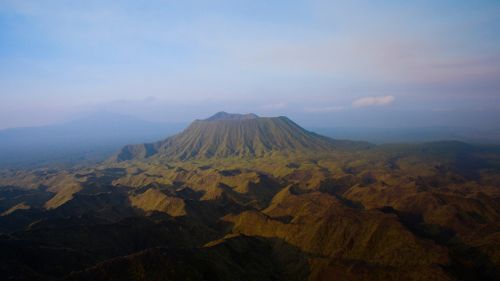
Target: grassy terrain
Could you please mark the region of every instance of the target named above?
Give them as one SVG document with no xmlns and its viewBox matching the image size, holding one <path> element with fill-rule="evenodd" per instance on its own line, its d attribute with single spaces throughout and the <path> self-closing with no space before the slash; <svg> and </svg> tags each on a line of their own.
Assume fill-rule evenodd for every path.
<svg viewBox="0 0 500 281">
<path fill-rule="evenodd" d="M 18 280 L 330 280 L 335 277 L 344 280 L 498 280 L 500 264 L 500 149 L 495 146 L 475 146 L 459 142 L 440 142 L 417 144 L 370 145 L 365 143 L 330 140 L 305 131 L 287 119 L 266 120 L 255 123 L 255 117 L 234 121 L 197 121 L 182 134 L 153 145 L 154 150 L 145 154 L 146 146 L 125 148 L 128 157 L 118 156 L 92 167 L 65 169 L 6 170 L 0 172 L 0 269 L 3 275 Z M 237 130 L 242 123 L 254 130 L 250 135 Z"/>
</svg>

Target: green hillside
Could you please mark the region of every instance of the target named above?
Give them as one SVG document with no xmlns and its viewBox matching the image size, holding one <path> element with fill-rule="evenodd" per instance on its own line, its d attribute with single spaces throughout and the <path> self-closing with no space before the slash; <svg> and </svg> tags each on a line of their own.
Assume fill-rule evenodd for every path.
<svg viewBox="0 0 500 281">
<path fill-rule="evenodd" d="M 431 280 L 454 281 L 499 280 L 500 263 L 500 149 L 495 146 L 478 146 L 457 142 L 373 145 L 365 143 L 329 139 L 307 131 L 285 117 L 264 118 L 253 115 L 219 113 L 207 119 L 195 121 L 182 133 L 158 143 L 130 146 L 123 149 L 111 160 L 91 167 L 67 169 L 0 170 L 0 276 L 7 280 L 306 280 Z"/>
<path fill-rule="evenodd" d="M 259 117 L 254 114 L 231 114 L 220 112 L 205 120 L 196 120 L 185 130 L 179 134 L 162 141 L 150 144 L 130 145 L 125 147 L 112 158 L 113 161 L 139 160 L 148 158 L 174 160 L 206 159 L 213 158 L 238 157 L 262 157 L 269 154 L 283 153 L 287 154 L 302 153 L 320 153 L 348 147 L 370 147 L 369 143 L 338 141 L 307 131 L 286 117 Z"/>
</svg>

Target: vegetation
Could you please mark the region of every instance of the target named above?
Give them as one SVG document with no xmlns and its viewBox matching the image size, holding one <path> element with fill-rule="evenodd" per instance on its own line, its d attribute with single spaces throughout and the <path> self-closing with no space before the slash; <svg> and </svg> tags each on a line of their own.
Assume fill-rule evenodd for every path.
<svg viewBox="0 0 500 281">
<path fill-rule="evenodd" d="M 157 143 L 126 147 L 106 162 L 92 167 L 73 169 L 41 169 L 26 171 L 4 170 L 0 176 L 0 258 L 2 275 L 17 280 L 426 280 L 498 280 L 500 263 L 500 149 L 496 147 L 474 146 L 459 142 L 443 142 L 401 145 L 397 144 L 376 146 L 365 143 L 333 140 L 306 131 L 285 117 L 262 118 L 252 115 L 218 114 L 206 120 L 198 120 L 180 134 Z"/>
</svg>

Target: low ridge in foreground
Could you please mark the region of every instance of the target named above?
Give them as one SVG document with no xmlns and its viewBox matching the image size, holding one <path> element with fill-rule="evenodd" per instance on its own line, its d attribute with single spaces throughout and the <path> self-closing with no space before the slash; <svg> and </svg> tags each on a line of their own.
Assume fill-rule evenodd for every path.
<svg viewBox="0 0 500 281">
<path fill-rule="evenodd" d="M 0 276 L 7 280 L 324 280 L 499 280 L 500 256 L 500 147 L 475 146 L 459 142 L 441 142 L 418 144 L 396 144 L 375 146 L 365 143 L 334 140 L 306 131 L 286 117 L 266 118 L 250 115 L 219 113 L 207 119 L 195 121 L 182 133 L 157 143 L 127 146 L 107 162 L 91 167 L 67 169 L 0 170 Z"/>
</svg>

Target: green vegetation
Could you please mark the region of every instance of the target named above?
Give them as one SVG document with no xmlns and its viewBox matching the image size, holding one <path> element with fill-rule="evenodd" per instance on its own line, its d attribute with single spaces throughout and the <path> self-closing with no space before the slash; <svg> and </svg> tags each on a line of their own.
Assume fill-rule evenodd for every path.
<svg viewBox="0 0 500 281">
<path fill-rule="evenodd" d="M 289 154 L 311 153 L 322 154 L 338 148 L 370 147 L 370 144 L 359 142 L 337 141 L 306 131 L 286 117 L 259 118 L 254 115 L 231 115 L 219 113 L 205 120 L 196 120 L 185 130 L 179 134 L 162 141 L 150 144 L 132 145 L 127 146 L 112 158 L 117 162 L 136 159 L 168 160 L 166 161 L 237 157 L 250 159 L 276 153 Z"/>
<path fill-rule="evenodd" d="M 366 143 L 332 140 L 306 131 L 285 117 L 261 118 L 251 115 L 218 114 L 207 120 L 198 120 L 182 133 L 159 143 L 126 147 L 106 162 L 92 167 L 67 170 L 2 171 L 0 175 L 0 257 L 3 274 L 18 280 L 360 280 L 498 280 L 500 264 L 500 151 L 498 147 L 482 147 L 456 142 L 374 146 Z"/>
</svg>

